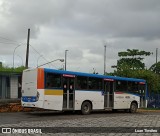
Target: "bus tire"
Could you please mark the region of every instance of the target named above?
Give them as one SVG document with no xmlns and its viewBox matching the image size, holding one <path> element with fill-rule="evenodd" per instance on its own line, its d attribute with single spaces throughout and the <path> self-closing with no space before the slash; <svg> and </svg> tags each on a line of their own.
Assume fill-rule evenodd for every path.
<svg viewBox="0 0 160 136">
<path fill-rule="evenodd" d="M 83 103 L 81 107 L 81 111 L 83 115 L 87 115 L 91 113 L 92 108 L 91 107 L 91 103 L 87 101 L 83 102 Z"/>
<path fill-rule="evenodd" d="M 128 109 L 123 110 L 127 113 L 129 113 L 131 111 Z"/>
<path fill-rule="evenodd" d="M 117 112 L 117 109 L 112 109 L 113 114 L 114 113 Z"/>
<path fill-rule="evenodd" d="M 132 102 L 130 106 L 130 113 L 136 113 L 137 109 L 138 108 L 136 103 L 134 102 Z"/>
</svg>

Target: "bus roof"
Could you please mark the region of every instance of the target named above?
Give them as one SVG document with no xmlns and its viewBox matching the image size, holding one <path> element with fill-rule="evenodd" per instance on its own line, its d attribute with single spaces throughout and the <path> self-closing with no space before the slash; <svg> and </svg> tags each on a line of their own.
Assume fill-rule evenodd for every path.
<svg viewBox="0 0 160 136">
<path fill-rule="evenodd" d="M 60 70 L 45 68 L 44 67 L 44 71 L 47 72 L 54 73 L 65 74 L 69 75 L 82 76 L 92 77 L 101 78 L 106 79 L 104 78 L 109 79 L 118 80 L 129 81 L 142 82 L 146 82 L 144 79 L 130 78 L 115 76 L 103 75 L 97 74 L 93 74 L 78 72 L 68 71 Z"/>
</svg>

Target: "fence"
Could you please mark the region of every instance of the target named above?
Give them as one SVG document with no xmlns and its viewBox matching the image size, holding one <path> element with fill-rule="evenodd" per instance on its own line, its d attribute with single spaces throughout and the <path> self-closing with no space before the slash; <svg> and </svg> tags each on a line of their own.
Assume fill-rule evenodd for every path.
<svg viewBox="0 0 160 136">
<path fill-rule="evenodd" d="M 160 108 L 160 93 L 152 93 L 149 95 L 148 102 L 148 106 L 146 107 L 151 108 Z"/>
</svg>

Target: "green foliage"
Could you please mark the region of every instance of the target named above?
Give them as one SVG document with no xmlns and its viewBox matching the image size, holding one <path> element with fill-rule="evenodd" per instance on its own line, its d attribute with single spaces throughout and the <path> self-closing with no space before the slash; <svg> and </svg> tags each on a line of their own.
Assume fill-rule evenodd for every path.
<svg viewBox="0 0 160 136">
<path fill-rule="evenodd" d="M 145 68 L 145 64 L 141 62 L 142 58 L 121 58 L 121 59 L 117 61 L 117 69 L 119 70 L 123 69 L 122 70 L 125 68 L 132 69 L 144 69 Z"/>
<path fill-rule="evenodd" d="M 114 71 L 114 74 L 111 75 L 113 75 L 125 77 L 134 78 L 145 79 L 147 81 L 148 87 L 149 92 L 153 91 L 157 92 L 159 91 L 160 93 L 160 76 L 153 72 L 149 70 L 137 70 L 123 69 L 123 71 Z"/>
<path fill-rule="evenodd" d="M 131 49 L 133 50 L 127 49 L 127 51 L 121 52 L 118 53 L 118 56 L 121 57 L 117 62 L 117 70 L 123 70 L 124 68 L 127 69 L 125 68 L 132 69 L 145 69 L 145 64 L 142 62 L 144 58 L 144 56 L 148 56 L 152 54 L 151 52 L 141 51 L 140 51 L 137 49 Z"/>
<path fill-rule="evenodd" d="M 134 50 L 127 49 L 127 51 L 123 52 L 119 52 L 118 55 L 119 57 L 123 57 L 132 56 L 132 57 L 137 56 L 149 56 L 153 53 L 144 51 L 140 51 L 137 49 L 132 49 Z"/>
<path fill-rule="evenodd" d="M 160 62 L 154 64 L 148 69 L 160 75 Z"/>
<path fill-rule="evenodd" d="M 13 68 L 5 66 L 1 66 L 3 67 L 0 67 L 0 72 L 15 72 L 20 73 L 26 68 L 24 66 L 18 67 L 13 69 Z"/>
<path fill-rule="evenodd" d="M 64 70 L 64 68 L 60 68 L 57 70 Z"/>
<path fill-rule="evenodd" d="M 115 68 L 117 68 L 112 75 L 127 77 L 136 78 L 145 79 L 147 81 L 149 93 L 150 91 L 154 91 L 156 92 L 160 91 L 160 75 L 159 75 L 154 72 L 156 72 L 160 74 L 160 62 L 159 62 L 156 64 L 152 65 L 150 69 L 148 70 L 145 69 L 145 64 L 142 62 L 144 58 L 144 56 L 148 56 L 152 54 L 151 52 L 141 51 L 140 51 L 136 49 L 132 49 L 134 50 L 127 49 L 127 51 L 121 52 L 118 53 L 118 56 L 121 57 L 117 62 L 117 66 L 112 66 Z"/>
</svg>

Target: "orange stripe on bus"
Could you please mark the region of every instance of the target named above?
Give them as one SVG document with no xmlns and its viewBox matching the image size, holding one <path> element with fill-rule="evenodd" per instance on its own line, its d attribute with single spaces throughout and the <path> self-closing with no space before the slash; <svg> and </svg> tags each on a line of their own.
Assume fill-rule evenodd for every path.
<svg viewBox="0 0 160 136">
<path fill-rule="evenodd" d="M 37 73 L 38 71 L 37 80 L 37 89 L 44 89 L 44 68 L 38 68 L 38 69 Z"/>
</svg>

